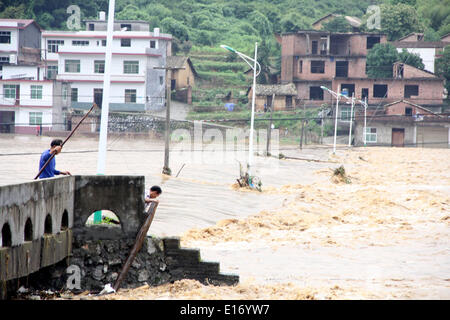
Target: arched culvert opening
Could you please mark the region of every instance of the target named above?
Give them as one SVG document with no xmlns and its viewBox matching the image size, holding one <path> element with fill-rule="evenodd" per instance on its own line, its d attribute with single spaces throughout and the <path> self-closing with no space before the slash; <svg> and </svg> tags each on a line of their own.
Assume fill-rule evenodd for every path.
<svg viewBox="0 0 450 320">
<path fill-rule="evenodd" d="M 85 225 L 88 227 L 98 225 L 112 227 L 121 227 L 121 223 L 120 220 L 117 215 L 113 212 L 109 210 L 100 210 L 91 214 L 88 218 Z"/>
<path fill-rule="evenodd" d="M 24 233 L 24 240 L 27 241 L 32 241 L 33 239 L 33 228 L 31 218 L 28 218 L 25 224 Z"/>
<path fill-rule="evenodd" d="M 62 217 L 61 224 L 61 231 L 67 230 L 69 226 L 69 219 L 67 210 L 64 210 Z"/>
<path fill-rule="evenodd" d="M 52 234 L 52 219 L 50 214 L 48 214 L 45 219 L 44 230 L 44 234 Z"/>
<path fill-rule="evenodd" d="M 10 227 L 8 223 L 5 223 L 2 228 L 1 235 L 2 236 L 0 246 L 3 247 L 11 247 L 12 243 L 12 235 Z"/>
</svg>

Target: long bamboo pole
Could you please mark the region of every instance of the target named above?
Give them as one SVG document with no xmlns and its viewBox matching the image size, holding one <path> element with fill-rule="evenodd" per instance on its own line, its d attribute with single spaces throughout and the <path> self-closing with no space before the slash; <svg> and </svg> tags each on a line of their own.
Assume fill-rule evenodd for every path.
<svg viewBox="0 0 450 320">
<path fill-rule="evenodd" d="M 69 140 L 76 130 L 81 124 L 93 109 L 93 108 L 97 106 L 95 101 L 90 109 L 83 117 L 77 125 L 71 132 L 68 137 L 64 140 L 61 146 L 62 147 L 63 147 L 65 143 Z M 56 154 L 57 153 L 53 153 L 52 155 L 46 162 L 34 179 L 35 180 L 38 178 L 46 167 L 54 157 Z"/>
<path fill-rule="evenodd" d="M 150 204 L 149 213 L 136 238 L 135 243 L 124 265 L 120 274 L 115 283 L 113 288 L 117 292 L 122 282 L 126 276 L 130 267 L 136 256 L 142 247 L 144 240 L 146 239 L 147 233 L 154 217 L 158 203 L 159 202 L 154 202 Z"/>
</svg>

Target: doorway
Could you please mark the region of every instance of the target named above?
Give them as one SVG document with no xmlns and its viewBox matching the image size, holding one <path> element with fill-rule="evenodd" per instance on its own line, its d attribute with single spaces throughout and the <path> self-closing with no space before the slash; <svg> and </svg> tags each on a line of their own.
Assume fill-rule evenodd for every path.
<svg viewBox="0 0 450 320">
<path fill-rule="evenodd" d="M 0 133 L 15 133 L 15 112 L 13 111 L 0 111 Z"/>
<path fill-rule="evenodd" d="M 403 128 L 392 128 L 392 146 L 397 147 L 404 147 L 404 143 L 405 129 Z"/>
</svg>

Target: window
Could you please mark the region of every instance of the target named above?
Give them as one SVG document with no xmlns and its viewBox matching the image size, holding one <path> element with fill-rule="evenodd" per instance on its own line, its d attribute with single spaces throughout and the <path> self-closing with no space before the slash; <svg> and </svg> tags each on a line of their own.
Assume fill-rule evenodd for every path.
<svg viewBox="0 0 450 320">
<path fill-rule="evenodd" d="M 68 89 L 67 85 L 65 85 L 63 86 L 63 90 L 62 97 L 63 101 L 66 101 L 68 96 Z"/>
<path fill-rule="evenodd" d="M 41 125 L 42 123 L 42 112 L 29 112 L 29 125 Z"/>
<path fill-rule="evenodd" d="M 312 54 L 317 54 L 318 48 L 318 41 L 312 41 Z"/>
<path fill-rule="evenodd" d="M 310 87 L 310 100 L 323 100 L 323 90 L 319 87 Z"/>
<path fill-rule="evenodd" d="M 154 40 L 150 40 L 150 48 L 156 48 L 156 41 Z"/>
<path fill-rule="evenodd" d="M 367 49 L 371 49 L 374 45 L 380 43 L 380 37 L 370 36 L 368 36 L 367 39 L 366 47 Z"/>
<path fill-rule="evenodd" d="M 138 74 L 139 72 L 139 61 L 124 61 L 123 70 L 124 74 Z"/>
<path fill-rule="evenodd" d="M 159 77 L 160 83 L 160 85 L 163 85 L 164 84 L 164 80 L 163 76 L 161 76 Z"/>
<path fill-rule="evenodd" d="M 376 98 L 386 98 L 388 93 L 388 89 L 387 85 L 382 84 L 380 85 L 374 85 L 373 88 L 373 97 Z"/>
<path fill-rule="evenodd" d="M 346 106 L 342 106 L 340 110 L 340 115 L 341 121 L 350 122 L 351 119 L 354 119 L 354 110 L 352 115 L 351 113 L 351 107 Z"/>
<path fill-rule="evenodd" d="M 65 60 L 65 72 L 78 73 L 80 72 L 80 60 Z"/>
<path fill-rule="evenodd" d="M 361 99 L 364 100 L 364 99 L 369 97 L 369 89 L 367 88 L 362 88 L 361 91 Z"/>
<path fill-rule="evenodd" d="M 285 99 L 285 104 L 286 108 L 291 108 L 293 107 L 292 100 L 292 96 L 286 96 Z"/>
<path fill-rule="evenodd" d="M 131 47 L 131 39 L 127 38 L 123 38 L 122 40 L 121 38 L 121 47 Z"/>
<path fill-rule="evenodd" d="M 41 85 L 31 85 L 31 99 L 42 99 L 42 92 L 43 86 Z"/>
<path fill-rule="evenodd" d="M 11 42 L 11 32 L 9 31 L 0 31 L 0 43 L 6 44 L 10 44 Z"/>
<path fill-rule="evenodd" d="M 298 65 L 298 72 L 301 73 L 302 73 L 303 67 L 303 61 L 301 60 L 299 60 Z"/>
<path fill-rule="evenodd" d="M 105 67 L 105 61 L 103 60 L 95 60 L 94 63 L 94 73 L 104 73 Z"/>
<path fill-rule="evenodd" d="M 89 31 L 94 31 L 95 27 L 96 26 L 92 23 L 90 23 L 89 26 Z"/>
<path fill-rule="evenodd" d="M 4 57 L 0 57 L 0 63 L 9 63 L 10 60 L 8 55 L 8 57 L 2 56 Z"/>
<path fill-rule="evenodd" d="M 346 94 L 349 98 L 350 96 L 351 98 L 355 91 L 355 84 L 343 84 L 345 83 L 341 84 L 341 94 Z"/>
<path fill-rule="evenodd" d="M 99 88 L 94 88 L 94 101 L 97 105 L 97 106 L 101 107 L 102 105 L 103 89 Z"/>
<path fill-rule="evenodd" d="M 405 116 L 412 116 L 412 108 L 410 107 L 406 107 L 405 110 Z"/>
<path fill-rule="evenodd" d="M 125 89 L 125 103 L 136 103 L 136 89 Z"/>
<path fill-rule="evenodd" d="M 348 77 L 348 61 L 336 61 L 336 77 Z"/>
<path fill-rule="evenodd" d="M 58 74 L 58 66 L 48 66 L 47 73 L 47 79 L 56 79 L 56 75 Z"/>
<path fill-rule="evenodd" d="M 106 46 L 107 40 L 102 40 L 102 46 Z"/>
<path fill-rule="evenodd" d="M 9 98 L 14 99 L 16 98 L 16 85 L 6 85 L 6 84 L 2 87 L 4 88 L 3 93 L 5 98 Z"/>
<path fill-rule="evenodd" d="M 49 53 L 55 53 L 59 51 L 59 45 L 64 45 L 64 40 L 47 40 L 47 48 Z"/>
<path fill-rule="evenodd" d="M 121 24 L 120 26 L 121 30 L 127 31 L 131 31 L 131 24 Z"/>
<path fill-rule="evenodd" d="M 324 73 L 325 65 L 324 61 L 311 61 L 311 73 Z"/>
<path fill-rule="evenodd" d="M 412 96 L 418 96 L 419 94 L 419 86 L 417 85 L 405 85 L 404 88 L 404 97 L 406 98 L 410 98 Z"/>
<path fill-rule="evenodd" d="M 89 41 L 81 40 L 73 40 L 72 43 L 73 46 L 87 46 L 89 45 Z"/>
<path fill-rule="evenodd" d="M 365 133 L 366 138 L 366 142 L 369 143 L 376 143 L 377 141 L 377 132 L 376 128 L 366 127 L 366 135 Z"/>
<path fill-rule="evenodd" d="M 78 102 L 78 88 L 71 88 L 71 98 L 72 102 Z"/>
<path fill-rule="evenodd" d="M 323 41 L 321 37 L 320 48 L 320 54 L 322 55 L 326 55 L 327 53 L 327 41 L 325 37 L 325 41 L 324 39 Z"/>
</svg>

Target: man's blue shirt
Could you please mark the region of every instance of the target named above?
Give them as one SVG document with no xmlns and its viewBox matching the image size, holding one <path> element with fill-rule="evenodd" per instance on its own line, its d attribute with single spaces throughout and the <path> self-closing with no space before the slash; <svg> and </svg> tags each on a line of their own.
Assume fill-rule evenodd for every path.
<svg viewBox="0 0 450 320">
<path fill-rule="evenodd" d="M 60 171 L 56 170 L 55 167 L 55 159 L 53 156 L 53 158 L 50 162 L 42 172 L 39 178 L 50 178 L 60 174 Z M 40 171 L 44 165 L 51 156 L 50 149 L 47 150 L 42 153 L 40 160 L 39 169 Z"/>
</svg>

